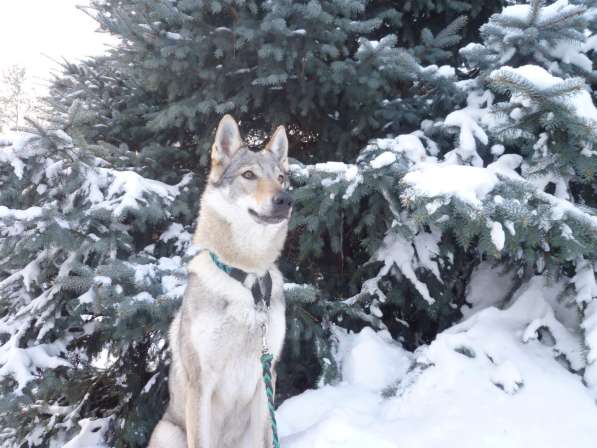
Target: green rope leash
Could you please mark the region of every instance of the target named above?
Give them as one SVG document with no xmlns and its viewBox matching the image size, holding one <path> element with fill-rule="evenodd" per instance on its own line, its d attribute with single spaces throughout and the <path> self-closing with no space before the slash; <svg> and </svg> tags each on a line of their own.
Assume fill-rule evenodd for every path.
<svg viewBox="0 0 597 448">
<path fill-rule="evenodd" d="M 268 408 L 271 421 L 273 448 L 280 448 L 280 443 L 278 438 L 277 427 L 274 404 L 274 394 L 273 390 L 271 370 L 273 357 L 267 346 L 265 336 L 266 330 L 264 326 L 263 348 L 261 358 L 260 358 L 262 366 L 263 378 L 266 393 L 268 401 Z"/>
</svg>

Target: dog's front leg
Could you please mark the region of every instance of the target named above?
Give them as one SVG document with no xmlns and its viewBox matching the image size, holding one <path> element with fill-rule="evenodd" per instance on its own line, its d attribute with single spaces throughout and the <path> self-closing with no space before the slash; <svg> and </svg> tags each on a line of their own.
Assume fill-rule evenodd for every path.
<svg viewBox="0 0 597 448">
<path fill-rule="evenodd" d="M 186 408 L 186 418 L 187 438 L 188 448 L 218 448 L 212 443 L 214 435 L 211 430 L 212 428 L 212 411 L 211 406 L 212 402 L 213 390 L 209 385 L 205 384 L 199 385 L 190 385 L 187 387 Z"/>
<path fill-rule="evenodd" d="M 264 384 L 261 380 L 257 386 L 250 406 L 251 412 L 251 417 L 249 430 L 243 439 L 243 448 L 271 448 L 273 445 L 272 424 L 269 409 L 269 404 Z M 276 371 L 272 369 L 272 382 L 275 398 Z"/>
<path fill-rule="evenodd" d="M 251 413 L 248 430 L 244 434 L 239 448 L 271 448 L 272 444 L 270 443 L 271 437 L 268 437 L 268 431 L 271 431 L 271 426 L 268 425 L 269 421 L 267 406 L 267 400 L 265 394 L 265 390 L 262 384 L 258 384 L 254 394 L 249 408 Z"/>
</svg>

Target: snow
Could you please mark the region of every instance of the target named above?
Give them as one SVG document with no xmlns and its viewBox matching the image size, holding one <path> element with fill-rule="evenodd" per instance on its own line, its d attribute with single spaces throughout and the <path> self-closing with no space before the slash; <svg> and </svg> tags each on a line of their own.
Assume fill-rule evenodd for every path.
<svg viewBox="0 0 597 448">
<path fill-rule="evenodd" d="M 311 173 L 315 172 L 329 174 L 335 174 L 335 177 L 326 177 L 321 181 L 321 185 L 325 188 L 340 182 L 347 182 L 345 192 L 342 198 L 345 200 L 349 198 L 363 181 L 363 177 L 358 168 L 355 164 L 347 164 L 342 162 L 330 161 L 332 162 L 320 163 L 306 167 L 298 164 L 291 164 L 290 168 L 292 172 L 302 176 L 308 177 Z"/>
<path fill-rule="evenodd" d="M 498 251 L 500 251 L 504 248 L 505 240 L 505 234 L 502 225 L 498 222 L 491 222 L 491 227 L 490 234 L 492 242 Z"/>
<path fill-rule="evenodd" d="M 512 5 L 504 8 L 500 14 L 503 16 L 515 18 L 522 20 L 524 20 L 528 18 L 530 10 L 530 6 L 527 4 L 515 4 L 517 5 Z"/>
<path fill-rule="evenodd" d="M 463 109 L 451 112 L 444 120 L 444 125 L 450 127 L 457 127 L 460 129 L 459 140 L 459 144 L 457 151 L 465 161 L 473 159 L 475 164 L 478 159 L 476 148 L 476 138 L 486 145 L 488 142 L 488 137 L 484 130 L 479 125 L 471 114 L 468 108 Z"/>
<path fill-rule="evenodd" d="M 31 147 L 27 148 L 28 144 L 37 139 L 36 135 L 23 132 L 9 132 L 0 136 L 0 163 L 7 163 L 11 165 L 16 175 L 20 180 L 23 176 L 26 162 L 25 160 L 32 152 L 36 151 L 35 145 L 28 145 Z"/>
<path fill-rule="evenodd" d="M 93 281 L 94 279 L 94 283 L 98 286 L 108 286 L 112 284 L 112 279 L 107 276 L 95 275 Z"/>
<path fill-rule="evenodd" d="M 585 372 L 585 380 L 592 390 L 596 399 L 597 397 L 597 282 L 595 276 L 595 268 L 591 262 L 583 259 L 577 261 L 576 274 L 572 280 L 576 293 L 576 301 L 583 310 L 584 317 L 581 326 L 584 332 L 584 337 L 585 345 L 588 350 L 586 357 L 588 365 Z"/>
<path fill-rule="evenodd" d="M 66 174 L 64 168 L 64 161 L 62 160 L 56 161 L 48 160 L 45 171 L 45 176 L 49 179 L 54 179 L 62 175 Z"/>
<path fill-rule="evenodd" d="M 442 165 L 431 165 L 409 172 L 403 177 L 402 182 L 411 188 L 405 195 L 419 195 L 427 197 L 443 196 L 448 198 L 455 197 L 475 207 L 480 207 L 483 200 L 488 193 L 492 191 L 498 182 L 497 176 L 489 170 L 483 168 L 468 166 L 440 164 Z"/>
<path fill-rule="evenodd" d="M 558 198 L 553 195 L 541 192 L 534 193 L 542 200 L 543 200 L 552 206 L 552 219 L 556 221 L 561 220 L 567 215 L 568 215 L 580 221 L 584 224 L 591 227 L 591 229 L 597 231 L 597 216 L 587 212 L 577 206 L 568 200 Z"/>
<path fill-rule="evenodd" d="M 504 153 L 505 149 L 505 148 L 503 145 L 499 144 L 494 144 L 493 146 L 492 144 L 491 151 L 490 149 L 491 154 L 497 157 L 502 155 Z"/>
<path fill-rule="evenodd" d="M 441 232 L 434 229 L 430 232 L 421 231 L 413 238 L 413 243 L 416 253 L 418 264 L 417 266 L 426 269 L 431 272 L 432 272 L 438 281 L 442 282 L 438 265 L 436 260 L 440 253 L 439 245 L 441 238 Z"/>
<path fill-rule="evenodd" d="M 81 188 L 92 205 L 91 210 L 101 208 L 110 210 L 115 217 L 119 218 L 125 215 L 129 209 L 137 209 L 148 204 L 147 197 L 154 195 L 171 202 L 179 193 L 181 188 L 189 182 L 191 177 L 187 174 L 177 185 L 169 185 L 162 182 L 146 178 L 133 171 L 108 169 L 99 167 L 88 170 L 85 181 Z"/>
<path fill-rule="evenodd" d="M 462 313 L 465 319 L 486 308 L 493 306 L 502 306 L 514 283 L 514 277 L 512 273 L 504 272 L 497 268 L 493 267 L 485 261 L 474 269 L 467 287 L 466 298 L 468 305 L 461 308 Z"/>
<path fill-rule="evenodd" d="M 63 448 L 102 448 L 106 447 L 104 440 L 104 434 L 108 431 L 111 418 L 103 418 L 93 419 L 85 418 L 78 421 L 78 423 L 81 428 L 80 433 L 63 446 Z"/>
<path fill-rule="evenodd" d="M 532 81 L 532 83 L 541 89 L 549 88 L 558 83 L 562 79 L 552 75 L 542 67 L 530 64 L 515 68 L 506 65 L 499 70 L 502 71 L 516 74 Z M 492 72 L 492 76 L 496 71 Z"/>
<path fill-rule="evenodd" d="M 523 161 L 522 156 L 515 154 L 505 154 L 498 157 L 498 159 L 487 166 L 487 169 L 495 173 L 507 176 L 511 178 L 515 178 L 520 179 L 520 177 L 515 170 L 519 168 Z"/>
<path fill-rule="evenodd" d="M 15 152 L 14 148 L 10 147 L 4 147 L 0 145 L 0 163 L 9 163 L 13 167 L 15 174 L 18 178 L 22 178 L 24 171 L 24 162 L 19 158 Z M 0 140 L 4 143 L 9 143 L 9 140 Z"/>
<path fill-rule="evenodd" d="M 342 367 L 342 379 L 339 383 L 307 391 L 282 403 L 277 412 L 281 444 L 286 448 L 360 448 L 364 446 L 391 448 L 525 448 L 539 446 L 547 448 L 570 446 L 577 448 L 593 448 L 597 437 L 597 407 L 578 375 L 570 371 L 557 360 L 558 350 L 536 338 L 523 340 L 525 329 L 537 319 L 543 319 L 553 308 L 543 296 L 547 293 L 551 297 L 550 288 L 541 277 L 516 296 L 512 304 L 505 309 L 485 308 L 461 323 L 439 334 L 433 342 L 411 354 L 380 333 L 367 329 L 358 334 L 335 333 L 340 339 L 337 360 Z M 562 325 L 559 337 L 574 340 L 576 336 Z"/>
<path fill-rule="evenodd" d="M 42 208 L 35 206 L 24 210 L 10 209 L 5 206 L 0 206 L 0 218 L 12 218 L 18 220 L 30 221 L 39 217 L 42 215 Z"/>
<path fill-rule="evenodd" d="M 177 196 L 178 192 L 177 188 L 154 180 L 145 178 L 134 172 L 130 171 L 120 171 L 110 170 L 112 181 L 108 189 L 105 200 L 109 203 L 118 202 L 113 209 L 113 213 L 117 216 L 122 216 L 128 208 L 136 209 L 141 205 L 147 203 L 144 197 L 148 192 L 152 192 L 164 198 L 172 200 Z"/>
<path fill-rule="evenodd" d="M 385 263 L 375 279 L 376 280 L 387 274 L 393 266 L 396 266 L 400 271 L 414 286 L 425 301 L 429 304 L 435 303 L 435 299 L 431 296 L 427 285 L 419 280 L 414 270 L 419 266 L 412 243 L 396 232 L 389 232 L 385 237 L 382 245 L 378 250 L 374 258 Z M 375 291 L 379 294 L 382 291 Z"/>
<path fill-rule="evenodd" d="M 456 73 L 455 68 L 451 66 L 447 65 L 444 65 L 439 67 L 438 71 L 438 75 L 447 78 L 451 78 L 455 77 Z"/>
<path fill-rule="evenodd" d="M 398 154 L 404 155 L 408 160 L 414 164 L 420 163 L 430 159 L 427 154 L 425 147 L 416 133 L 402 134 L 392 138 L 383 138 L 373 139 L 363 151 L 364 155 L 373 150 L 380 150 L 385 151 L 373 159 L 370 164 L 374 170 L 390 164 L 396 160 Z M 394 159 L 391 158 L 394 153 Z"/>
<path fill-rule="evenodd" d="M 177 250 L 182 252 L 191 244 L 192 236 L 190 233 L 185 230 L 183 226 L 179 223 L 172 223 L 165 232 L 160 235 L 160 241 L 168 242 L 169 241 L 174 240 Z"/>
<path fill-rule="evenodd" d="M 515 394 L 524 385 L 524 381 L 518 369 L 511 361 L 508 360 L 497 366 L 491 376 L 491 380 L 495 385 L 511 395 Z"/>
<path fill-rule="evenodd" d="M 342 162 L 329 161 L 331 162 L 319 163 L 315 164 L 313 168 L 314 170 L 322 172 L 334 174 L 343 173 L 349 169 L 349 165 Z"/>
<path fill-rule="evenodd" d="M 553 3 L 542 7 L 539 12 L 536 22 L 535 21 L 536 26 L 540 26 L 553 19 L 556 14 L 569 13 L 577 8 L 573 5 L 569 5 L 568 0 L 558 0 Z M 501 13 L 502 16 L 514 18 L 524 21 L 528 21 L 531 12 L 531 8 L 529 4 L 516 4 L 504 8 Z"/>
<path fill-rule="evenodd" d="M 181 259 L 178 255 L 173 257 L 163 257 L 159 258 L 158 263 L 158 269 L 163 271 L 178 270 L 181 266 Z"/>
<path fill-rule="evenodd" d="M 162 277 L 162 288 L 165 293 L 164 295 L 169 298 L 176 299 L 182 297 L 186 286 L 186 282 L 184 278 L 172 275 L 166 275 Z"/>
<path fill-rule="evenodd" d="M 382 153 L 373 159 L 370 163 L 371 167 L 375 169 L 379 169 L 389 165 L 396 161 L 396 154 L 388 151 Z"/>
<path fill-rule="evenodd" d="M 19 338 L 18 334 L 12 336 L 9 341 L 0 347 L 0 379 L 10 376 L 17 382 L 17 386 L 14 392 L 20 394 L 29 381 L 33 380 L 38 373 L 38 369 L 54 369 L 60 366 L 68 367 L 72 367 L 71 364 L 59 356 L 62 353 L 66 352 L 66 347 L 58 341 L 51 344 L 41 344 L 25 348 L 20 348 L 17 343 Z"/>
<path fill-rule="evenodd" d="M 169 240 L 175 239 L 181 234 L 184 232 L 184 227 L 179 223 L 171 223 L 167 230 L 160 235 L 160 240 L 166 242 L 171 241 Z"/>
<path fill-rule="evenodd" d="M 585 318 L 582 324 L 582 327 L 585 333 L 585 342 L 589 349 L 587 356 L 587 365 L 584 378 L 587 383 L 592 390 L 594 396 L 597 400 L 597 300 L 593 300 L 585 309 L 584 312 Z"/>
<path fill-rule="evenodd" d="M 181 40 L 184 38 L 178 33 L 170 32 L 166 32 L 166 36 L 170 39 L 175 40 Z"/>
<path fill-rule="evenodd" d="M 394 35 L 388 35 L 379 40 L 370 40 L 361 36 L 358 40 L 359 46 L 354 56 L 358 59 L 362 58 L 366 58 L 372 52 L 376 52 L 385 48 L 392 46 L 396 39 Z"/>
<path fill-rule="evenodd" d="M 160 373 L 157 373 L 153 375 L 152 376 L 149 380 L 145 385 L 142 390 L 141 394 L 147 393 L 151 390 L 153 386 L 156 382 L 158 378 L 159 374 Z"/>
<path fill-rule="evenodd" d="M 139 301 L 146 302 L 150 303 L 154 301 L 154 298 L 148 292 L 144 291 L 133 296 L 132 299 L 135 301 Z"/>
<path fill-rule="evenodd" d="M 490 79 L 494 79 L 504 73 L 512 74 L 524 78 L 542 90 L 548 89 L 564 81 L 563 79 L 552 75 L 545 69 L 536 65 L 526 65 L 516 68 L 505 66 L 498 70 L 493 71 L 490 76 Z M 555 98 L 554 101 L 560 101 L 570 107 L 576 115 L 587 120 L 597 122 L 597 109 L 592 101 L 590 93 L 587 90 L 583 89 L 575 93 L 567 95 L 564 99 Z M 519 103 L 524 105 L 528 105 L 529 99 L 525 96 L 519 93 L 512 94 L 510 102 Z"/>
<path fill-rule="evenodd" d="M 356 165 L 350 165 L 344 174 L 344 179 L 350 183 L 347 187 L 342 199 L 345 200 L 352 196 L 358 185 L 362 183 L 364 177 L 360 174 Z"/>
<path fill-rule="evenodd" d="M 561 40 L 554 47 L 549 50 L 550 55 L 555 58 L 560 59 L 563 63 L 575 65 L 585 71 L 591 72 L 593 63 L 584 53 L 584 48 L 580 47 L 578 44 L 563 40 Z"/>
<path fill-rule="evenodd" d="M 81 295 L 76 299 L 82 304 L 90 304 L 94 302 L 96 297 L 95 291 L 91 288 L 85 292 L 85 293 Z"/>
<path fill-rule="evenodd" d="M 40 267 L 40 262 L 44 260 L 47 256 L 47 251 L 44 250 L 40 252 L 38 256 L 32 261 L 25 266 L 21 271 L 24 286 L 26 291 L 31 291 L 32 287 L 32 284 L 37 283 L 41 272 Z"/>
<path fill-rule="evenodd" d="M 412 364 L 412 356 L 398 345 L 387 331 L 376 332 L 370 328 L 366 327 L 357 334 L 344 334 L 337 351 L 343 352 L 341 365 L 342 377 L 345 382 L 360 387 L 373 390 L 381 390 L 406 374 Z M 375 365 L 381 363 L 391 365 L 393 369 L 362 369 L 363 365 Z"/>
</svg>

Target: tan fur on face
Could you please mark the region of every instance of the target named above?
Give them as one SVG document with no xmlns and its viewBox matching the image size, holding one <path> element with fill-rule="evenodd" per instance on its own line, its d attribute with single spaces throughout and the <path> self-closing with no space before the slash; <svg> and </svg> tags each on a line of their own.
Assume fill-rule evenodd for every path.
<svg viewBox="0 0 597 448">
<path fill-rule="evenodd" d="M 225 221 L 207 201 L 204 193 L 201 203 L 201 214 L 193 238 L 193 243 L 201 247 L 216 252 L 222 261 L 249 272 L 263 273 L 272 265 L 279 256 L 283 247 L 287 231 L 287 224 L 277 226 L 275 231 L 266 242 L 263 238 L 247 238 L 247 229 L 233 229 L 233 223 Z M 252 246 L 247 249 L 247 245 Z"/>
<path fill-rule="evenodd" d="M 257 182 L 255 190 L 253 195 L 257 204 L 261 205 L 262 203 L 271 201 L 275 194 L 281 191 L 281 187 L 278 183 L 268 179 L 262 178 L 255 181 Z"/>
</svg>

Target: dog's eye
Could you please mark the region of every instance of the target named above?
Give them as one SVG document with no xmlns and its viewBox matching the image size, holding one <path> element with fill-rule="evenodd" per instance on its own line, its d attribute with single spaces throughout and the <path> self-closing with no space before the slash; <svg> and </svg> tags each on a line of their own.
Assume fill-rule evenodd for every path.
<svg viewBox="0 0 597 448">
<path fill-rule="evenodd" d="M 246 171 L 242 173 L 242 177 L 249 180 L 253 180 L 257 177 L 253 171 L 249 170 Z"/>
<path fill-rule="evenodd" d="M 278 176 L 278 180 L 281 184 L 282 183 L 285 181 L 285 176 L 281 174 L 279 175 Z"/>
</svg>

